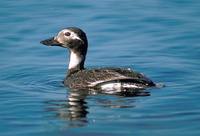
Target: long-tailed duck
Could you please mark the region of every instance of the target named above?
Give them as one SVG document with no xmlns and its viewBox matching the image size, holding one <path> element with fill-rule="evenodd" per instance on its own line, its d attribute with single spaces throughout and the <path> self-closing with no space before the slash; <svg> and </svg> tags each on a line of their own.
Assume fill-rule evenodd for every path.
<svg viewBox="0 0 200 136">
<path fill-rule="evenodd" d="M 84 68 L 84 64 L 86 57 L 88 45 L 87 37 L 84 31 L 76 27 L 68 27 L 68 28 L 61 30 L 56 36 L 46 40 L 41 41 L 42 44 L 50 46 L 58 46 L 66 48 L 68 48 L 70 52 L 70 59 L 68 67 L 68 72 L 64 81 L 64 85 L 70 87 L 68 88 L 77 89 L 91 89 L 110 90 L 133 89 L 138 89 L 150 87 L 155 86 L 155 83 L 148 78 L 142 74 L 132 70 L 123 68 L 104 68 L 90 69 L 86 69 Z"/>
</svg>

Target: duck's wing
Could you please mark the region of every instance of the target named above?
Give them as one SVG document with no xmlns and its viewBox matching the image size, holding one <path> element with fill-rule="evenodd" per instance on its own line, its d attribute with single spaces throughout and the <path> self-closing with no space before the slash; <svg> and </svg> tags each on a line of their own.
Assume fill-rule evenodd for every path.
<svg viewBox="0 0 200 136">
<path fill-rule="evenodd" d="M 142 74 L 128 69 L 114 68 L 101 68 L 103 69 L 84 70 L 77 72 L 67 77 L 65 81 L 65 85 L 69 86 L 71 88 L 86 88 L 90 87 L 93 88 L 101 86 L 99 85 L 104 85 L 108 83 L 128 83 L 137 84 L 143 86 L 153 86 L 154 84 L 153 82 Z"/>
</svg>

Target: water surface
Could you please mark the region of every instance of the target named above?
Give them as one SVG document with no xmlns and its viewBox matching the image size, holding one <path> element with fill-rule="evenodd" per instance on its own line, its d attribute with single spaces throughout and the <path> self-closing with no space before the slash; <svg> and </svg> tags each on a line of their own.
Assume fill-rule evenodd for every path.
<svg viewBox="0 0 200 136">
<path fill-rule="evenodd" d="M 46 135 L 53 136 L 68 135 L 79 136 L 86 135 L 90 136 L 147 135 L 160 135 L 164 136 L 173 135 L 200 135 L 200 123 L 199 87 L 200 76 L 199 71 L 200 61 L 200 12 L 199 8 L 200 4 L 199 0 L 134 0 L 125 0 L 121 1 L 109 0 L 94 1 L 88 0 L 69 0 L 65 1 L 47 0 L 40 1 L 36 0 L 25 0 L 15 1 L 12 0 L 8 1 L 1 1 L 0 16 L 0 29 L 1 33 L 0 38 L 1 43 L 0 48 L 0 126 L 0 136 L 42 136 Z M 75 26 L 80 27 L 86 32 L 89 39 L 89 49 L 86 62 L 86 66 L 90 68 L 97 67 L 117 66 L 118 67 L 128 67 L 144 73 L 154 81 L 164 83 L 166 87 L 159 89 L 154 88 L 146 90 L 151 95 L 144 97 L 128 97 L 116 95 L 96 94 L 90 93 L 86 91 L 78 92 L 64 87 L 62 83 L 66 73 L 68 61 L 68 52 L 62 48 L 48 48 L 40 44 L 39 41 L 52 36 L 60 30 L 69 26 Z"/>
</svg>

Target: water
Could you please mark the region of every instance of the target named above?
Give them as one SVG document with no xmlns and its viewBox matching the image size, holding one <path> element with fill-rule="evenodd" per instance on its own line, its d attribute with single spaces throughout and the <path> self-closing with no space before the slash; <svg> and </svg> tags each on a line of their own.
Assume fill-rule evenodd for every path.
<svg viewBox="0 0 200 136">
<path fill-rule="evenodd" d="M 45 0 L 41 1 L 37 0 L 22 0 L 18 1 L 11 0 L 7 1 L 1 1 L 0 16 L 0 57 L 0 135 L 3 136 L 42 136 L 46 135 L 51 136 L 71 135 L 76 136 L 86 135 L 91 136 L 113 136 L 124 135 L 128 136 L 137 135 L 160 135 L 164 136 L 173 135 L 200 135 L 200 108 L 199 101 L 200 94 L 199 89 L 200 73 L 199 75 L 200 57 L 200 12 L 199 8 L 200 4 L 199 0 L 125 0 L 121 1 L 109 0 L 94 1 L 86 0 L 67 0 Z M 86 63 L 86 67 L 104 67 L 109 66 L 128 67 L 133 68 L 144 73 L 154 81 L 164 83 L 166 87 L 158 89 L 153 88 L 146 90 L 151 95 L 144 97 L 129 97 L 113 95 L 99 94 L 88 94 L 88 92 L 79 92 L 71 90 L 63 86 L 62 81 L 66 73 L 68 53 L 65 49 L 56 47 L 48 48 L 40 44 L 39 41 L 54 35 L 60 30 L 69 26 L 75 26 L 80 27 L 85 30 L 88 36 L 90 44 Z"/>
</svg>

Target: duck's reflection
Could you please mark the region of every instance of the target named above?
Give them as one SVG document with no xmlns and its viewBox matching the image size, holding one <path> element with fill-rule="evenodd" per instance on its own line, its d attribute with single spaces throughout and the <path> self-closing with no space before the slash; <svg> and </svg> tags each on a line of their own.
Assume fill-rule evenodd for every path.
<svg viewBox="0 0 200 136">
<path fill-rule="evenodd" d="M 88 124 L 88 121 L 87 116 L 89 112 L 88 111 L 87 97 L 92 95 L 96 97 L 95 100 L 96 105 L 104 107 L 117 108 L 128 108 L 135 107 L 135 105 L 133 105 L 134 101 L 135 100 L 125 99 L 124 97 L 146 96 L 150 96 L 149 92 L 144 92 L 144 90 L 125 91 L 123 92 L 115 93 L 114 95 L 120 96 L 120 100 L 117 96 L 115 99 L 104 98 L 101 94 L 106 94 L 95 90 L 69 90 L 68 92 L 67 99 L 65 100 L 56 100 L 48 101 L 48 111 L 52 111 L 57 114 L 55 115 L 58 117 L 63 120 L 67 120 L 69 121 L 68 125 L 70 125 L 67 127 L 79 127 L 84 126 Z M 99 98 L 97 95 L 101 95 Z M 131 105 L 129 105 L 130 103 L 131 101 Z"/>
<path fill-rule="evenodd" d="M 86 118 L 88 112 L 87 109 L 88 109 L 87 105 L 86 98 L 88 94 L 88 92 L 86 91 L 72 90 L 69 92 L 68 99 L 68 113 L 69 111 L 68 118 L 71 120 L 81 120 Z"/>
<path fill-rule="evenodd" d="M 53 113 L 53 115 L 56 115 L 56 117 L 60 118 L 60 119 L 68 121 L 68 127 L 79 127 L 87 125 L 87 119 L 88 109 L 86 99 L 87 95 L 88 97 L 88 92 L 86 91 L 70 90 L 67 95 L 67 99 L 63 100 L 50 100 L 46 101 L 47 105 L 47 111 Z"/>
</svg>

